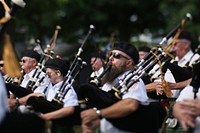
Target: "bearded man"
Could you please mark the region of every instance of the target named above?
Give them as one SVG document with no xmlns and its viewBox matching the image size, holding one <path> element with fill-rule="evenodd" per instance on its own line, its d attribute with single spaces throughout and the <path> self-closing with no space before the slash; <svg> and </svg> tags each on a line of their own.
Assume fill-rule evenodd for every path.
<svg viewBox="0 0 200 133">
<path fill-rule="evenodd" d="M 153 119 L 158 119 L 153 115 L 149 109 L 146 108 L 149 104 L 144 83 L 141 79 L 138 79 L 137 82 L 132 85 L 128 89 L 125 93 L 121 95 L 121 99 L 117 99 L 115 95 L 117 91 L 114 87 L 119 86 L 119 83 L 129 74 L 133 73 L 134 67 L 138 62 L 139 56 L 137 49 L 132 45 L 128 43 L 124 42 L 116 42 L 112 51 L 109 58 L 108 66 L 111 66 L 110 72 L 106 73 L 102 80 L 103 85 L 102 90 L 98 89 L 92 85 L 83 85 L 78 88 L 78 97 L 81 108 L 88 108 L 81 112 L 82 123 L 82 127 L 83 133 L 88 133 L 92 132 L 97 127 L 99 127 L 101 133 L 119 133 L 142 132 L 150 132 L 155 133 L 158 129 L 157 123 L 152 124 L 152 122 L 148 123 L 140 120 L 140 116 L 144 117 L 145 120 L 148 113 L 155 118 Z M 145 128 L 144 124 L 150 127 Z"/>
</svg>

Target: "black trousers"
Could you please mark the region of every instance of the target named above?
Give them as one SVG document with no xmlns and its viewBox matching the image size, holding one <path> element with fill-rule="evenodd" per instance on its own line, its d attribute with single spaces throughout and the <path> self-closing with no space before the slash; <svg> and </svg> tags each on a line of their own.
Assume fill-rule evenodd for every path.
<svg viewBox="0 0 200 133">
<path fill-rule="evenodd" d="M 39 117 L 35 114 L 28 114 L 12 113 L 7 113 L 7 114 L 4 120 L 0 126 L 0 133 L 32 133 L 44 133 L 45 129 L 45 121 Z"/>
</svg>

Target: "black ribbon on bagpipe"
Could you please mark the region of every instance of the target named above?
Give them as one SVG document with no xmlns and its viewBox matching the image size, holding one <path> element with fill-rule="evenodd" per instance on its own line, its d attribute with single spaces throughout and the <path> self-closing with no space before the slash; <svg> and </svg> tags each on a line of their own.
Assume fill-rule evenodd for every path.
<svg viewBox="0 0 200 133">
<path fill-rule="evenodd" d="M 78 75 L 83 68 L 86 63 L 82 61 L 83 60 L 79 57 L 80 55 L 83 51 L 83 47 L 90 34 L 92 33 L 92 30 L 94 30 L 94 26 L 90 24 L 90 28 L 87 35 L 84 40 L 75 57 L 69 69 L 67 74 L 64 79 L 64 80 L 56 94 L 53 100 L 51 101 L 46 100 L 44 97 L 37 97 L 33 96 L 28 99 L 26 103 L 27 105 L 27 107 L 31 107 L 34 111 L 44 113 L 55 111 L 63 107 L 63 101 L 62 101 L 67 93 L 71 88 L 73 84 L 74 80 Z M 80 114 L 80 110 L 79 106 L 75 106 L 75 109 L 73 114 L 66 117 L 54 120 L 53 120 L 55 124 L 64 125 L 80 125 L 81 121 Z M 78 71 L 74 74 L 75 71 L 77 67 L 79 67 Z M 72 76 L 73 74 L 73 78 Z"/>
</svg>

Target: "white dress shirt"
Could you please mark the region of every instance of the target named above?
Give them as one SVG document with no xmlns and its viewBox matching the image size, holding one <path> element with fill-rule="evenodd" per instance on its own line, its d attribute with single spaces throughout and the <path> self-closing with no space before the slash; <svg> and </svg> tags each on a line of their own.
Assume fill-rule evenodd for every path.
<svg viewBox="0 0 200 133">
<path fill-rule="evenodd" d="M 71 106 L 78 106 L 78 99 L 76 94 L 73 88 L 74 87 L 71 87 L 65 96 L 63 100 L 64 106 L 64 107 Z M 53 86 L 51 83 L 48 87 L 48 91 L 46 96 L 48 101 L 52 101 L 53 98 L 55 98 L 56 93 L 59 89 L 60 87 L 63 82 L 60 82 L 56 84 Z"/>
<path fill-rule="evenodd" d="M 46 87 L 47 85 L 48 87 L 49 82 L 50 82 L 48 78 L 46 76 L 43 81 L 34 91 L 34 92 L 43 93 L 43 92 Z M 29 73 L 24 75 L 23 79 L 20 86 L 24 87 L 25 89 L 29 81 L 32 77 L 36 69 L 34 69 Z M 40 77 L 39 75 L 38 82 L 43 76 L 44 78 L 45 74 L 44 72 L 41 72 Z M 36 76 L 38 73 L 37 71 L 37 73 Z"/>
<path fill-rule="evenodd" d="M 34 92 L 43 93 L 44 93 L 44 91 L 49 84 L 50 81 L 49 80 L 46 76 L 43 81 L 34 91 Z M 27 74 L 26 73 L 23 77 L 23 79 L 20 85 L 21 86 L 25 88 L 26 88 L 29 81 L 32 77 L 36 69 L 33 69 L 32 71 Z M 21 105 L 17 108 L 19 108 L 19 111 L 23 113 L 30 112 L 30 110 L 25 107 L 27 106 Z M 38 82 L 44 75 L 45 77 L 45 73 L 43 72 L 41 72 L 40 77 L 39 75 Z M 38 72 L 38 70 L 36 74 L 37 76 Z"/>
<path fill-rule="evenodd" d="M 148 105 L 149 104 L 145 86 L 142 80 L 138 80 L 140 81 L 136 83 L 128 90 L 128 92 L 122 96 L 122 99 L 131 98 L 132 98 L 140 102 L 140 104 L 144 105 Z M 100 127 L 101 133 L 131 133 L 126 131 L 121 130 L 116 127 L 113 126 L 110 122 L 105 119 L 102 119 L 100 123 Z M 127 72 L 125 73 L 114 80 L 113 83 L 109 84 L 109 83 L 104 84 L 102 88 L 105 91 L 109 91 L 113 85 L 119 81 L 119 79 L 121 79 L 129 72 Z"/>
<path fill-rule="evenodd" d="M 190 64 L 195 63 L 193 62 L 199 58 L 199 55 L 197 54 L 196 53 L 194 57 L 193 54 L 194 54 L 191 50 L 180 60 L 178 60 L 178 57 L 175 57 L 175 61 L 178 61 L 178 66 L 182 66 L 181 67 L 185 66 L 188 61 L 189 63 Z M 175 80 L 170 70 L 167 70 L 166 74 L 165 72 L 165 79 L 168 83 L 169 82 L 175 83 Z M 179 96 L 180 92 L 180 90 L 172 90 L 173 95 L 170 97 L 177 98 Z M 191 58 L 192 56 L 192 60 Z"/>
</svg>

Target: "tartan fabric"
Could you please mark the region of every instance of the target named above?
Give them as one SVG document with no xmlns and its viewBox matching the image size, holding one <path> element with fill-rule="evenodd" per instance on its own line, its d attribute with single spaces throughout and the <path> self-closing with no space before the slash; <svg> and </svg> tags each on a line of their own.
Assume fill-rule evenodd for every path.
<svg viewBox="0 0 200 133">
<path fill-rule="evenodd" d="M 183 129 L 180 123 L 179 123 L 175 126 L 177 127 L 171 128 L 166 125 L 165 129 L 163 133 L 189 133 L 189 129 L 185 131 Z"/>
<path fill-rule="evenodd" d="M 166 110 L 167 110 L 167 115 L 164 121 L 163 120 L 164 128 L 163 126 L 160 132 L 161 133 L 191 133 L 189 131 L 189 127 L 185 132 L 184 130 L 179 122 L 178 121 L 175 127 L 173 127 L 173 128 L 168 126 L 168 122 L 167 124 L 166 121 L 168 118 L 173 119 L 174 117 L 172 113 L 173 109 L 173 106 L 175 102 L 174 100 L 173 100 L 169 102 L 169 105 Z"/>
</svg>

